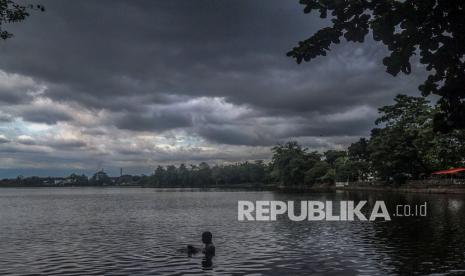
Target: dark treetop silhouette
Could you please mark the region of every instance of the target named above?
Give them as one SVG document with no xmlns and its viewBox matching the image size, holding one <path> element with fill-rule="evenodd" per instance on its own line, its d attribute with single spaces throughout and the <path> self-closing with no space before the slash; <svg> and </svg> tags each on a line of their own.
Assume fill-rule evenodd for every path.
<svg viewBox="0 0 465 276">
<path fill-rule="evenodd" d="M 364 42 L 365 37 L 371 30 L 374 40 L 380 41 L 387 46 L 391 54 L 382 60 L 389 74 L 396 76 L 400 71 L 408 75 L 411 71 L 410 58 L 419 52 L 421 62 L 430 73 L 427 79 L 419 88 L 423 96 L 434 94 L 441 96 L 438 102 L 441 111 L 435 115 L 434 122 L 435 130 L 445 132 L 455 129 L 465 129 L 465 31 L 465 0 L 407 0 L 403 1 L 395 0 L 359 0 L 355 1 L 333 0 L 299 0 L 305 6 L 304 12 L 309 13 L 315 10 L 319 12 L 321 18 L 326 18 L 330 12 L 332 25 L 321 29 L 308 39 L 299 42 L 287 55 L 294 58 L 298 63 L 311 60 L 319 56 L 325 56 L 330 49 L 331 44 L 338 44 L 343 36 L 347 41 L 358 42 Z"/>
<path fill-rule="evenodd" d="M 14 2 L 10 0 L 0 0 L 0 38 L 4 40 L 12 37 L 13 34 L 5 30 L 3 26 L 8 23 L 20 22 L 26 19 L 30 15 L 28 10 L 36 10 L 45 11 L 44 5 L 21 5 Z"/>
</svg>

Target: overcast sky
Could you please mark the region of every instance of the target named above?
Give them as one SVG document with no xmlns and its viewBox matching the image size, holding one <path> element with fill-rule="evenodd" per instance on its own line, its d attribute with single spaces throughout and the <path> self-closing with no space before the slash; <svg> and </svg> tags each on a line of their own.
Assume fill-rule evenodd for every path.
<svg viewBox="0 0 465 276">
<path fill-rule="evenodd" d="M 127 173 L 151 173 L 156 165 L 202 162 L 219 163 L 270 158 L 270 145 L 294 139 L 313 150 L 341 149 L 362 136 L 368 135 L 380 106 L 391 103 L 394 96 L 399 93 L 418 95 L 417 86 L 425 76 L 421 67 L 414 68 L 413 75 L 394 77 L 387 74 L 381 60 L 386 54 L 385 47 L 370 40 L 363 44 L 344 43 L 333 48 L 329 55 L 299 66 L 284 54 L 298 42 L 328 23 L 315 15 L 305 15 L 297 0 L 191 1 L 40 1 L 47 9 L 44 13 L 34 13 L 26 21 L 6 26 L 16 37 L 0 43 L 0 178 L 22 175 L 65 175 L 75 171 L 90 174 L 101 168 L 115 175 L 122 166 Z"/>
</svg>

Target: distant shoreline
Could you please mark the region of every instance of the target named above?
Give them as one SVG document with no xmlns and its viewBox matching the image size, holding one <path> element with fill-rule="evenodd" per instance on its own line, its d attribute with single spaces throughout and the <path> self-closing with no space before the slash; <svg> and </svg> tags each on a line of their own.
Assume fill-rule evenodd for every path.
<svg viewBox="0 0 465 276">
<path fill-rule="evenodd" d="M 229 185 L 225 185 L 205 186 L 170 186 L 132 185 L 66 185 L 62 186 L 52 185 L 28 185 L 30 186 L 22 185 L 0 185 L 0 188 L 146 188 L 169 189 L 236 189 L 234 190 L 241 189 L 268 190 L 275 190 L 279 189 L 278 187 L 271 185 L 244 184 L 243 184 L 233 184 Z"/>
<path fill-rule="evenodd" d="M 391 192 L 412 193 L 416 193 L 439 194 L 465 194 L 465 186 L 463 187 L 408 187 L 381 187 L 357 186 L 355 187 L 338 187 L 334 189 L 344 191 L 356 191 L 379 192 Z"/>
<path fill-rule="evenodd" d="M 398 187 L 386 186 L 352 186 L 336 187 L 333 185 L 325 185 L 309 187 L 285 187 L 274 185 L 260 185 L 238 184 L 229 186 L 219 185 L 215 186 L 195 187 L 165 186 L 130 185 L 107 185 L 103 186 L 93 185 L 81 186 L 77 185 L 73 186 L 23 186 L 19 185 L 15 186 L 0 186 L 0 188 L 140 188 L 173 189 L 203 189 L 208 190 L 212 189 L 233 190 L 246 190 L 269 191 L 274 191 L 288 193 L 324 193 L 340 191 L 355 191 L 378 192 L 389 192 L 412 193 L 443 194 L 465 194 L 465 185 L 433 186 L 417 187 L 402 186 Z"/>
<path fill-rule="evenodd" d="M 413 186 L 408 185 L 396 187 L 390 186 L 350 186 L 338 187 L 334 186 L 320 187 L 285 187 L 277 188 L 277 190 L 285 192 L 300 192 L 304 193 L 308 192 L 312 192 L 316 193 L 321 192 L 351 191 L 380 192 L 414 193 L 437 194 L 465 194 L 465 185 L 441 185 L 431 186 L 425 183 L 423 188 L 421 185 Z"/>
</svg>

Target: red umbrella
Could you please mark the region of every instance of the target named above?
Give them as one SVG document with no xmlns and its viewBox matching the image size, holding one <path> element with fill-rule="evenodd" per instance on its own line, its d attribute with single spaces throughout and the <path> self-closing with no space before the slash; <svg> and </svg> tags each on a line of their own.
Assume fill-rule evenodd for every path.
<svg viewBox="0 0 465 276">
<path fill-rule="evenodd" d="M 437 171 L 432 173 L 432 175 L 439 175 L 450 174 L 454 174 L 460 172 L 465 171 L 465 168 L 454 168 L 450 169 Z"/>
</svg>

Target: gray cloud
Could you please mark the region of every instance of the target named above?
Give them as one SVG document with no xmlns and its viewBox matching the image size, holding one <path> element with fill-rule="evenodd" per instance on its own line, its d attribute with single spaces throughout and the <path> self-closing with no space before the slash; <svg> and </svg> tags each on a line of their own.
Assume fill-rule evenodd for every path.
<svg viewBox="0 0 465 276">
<path fill-rule="evenodd" d="M 32 100 L 32 96 L 22 92 L 15 89 L 13 90 L 0 88 L 0 103 L 7 104 L 13 104 L 13 105 L 30 102 Z"/>
<path fill-rule="evenodd" d="M 9 26 L 15 37 L 0 44 L 0 96 L 0 126 L 21 117 L 26 122 L 45 123 L 52 128 L 42 132 L 18 125 L 8 128 L 12 135 L 33 135 L 33 141 L 15 141 L 20 152 L 25 148 L 44 147 L 52 150 L 46 157 L 30 152 L 22 154 L 17 160 L 41 163 L 45 157 L 50 164 L 66 163 L 70 166 L 96 166 L 109 163 L 113 166 L 152 166 L 155 162 L 213 160 L 237 161 L 267 156 L 264 149 L 280 141 L 296 139 L 316 150 L 345 145 L 357 137 L 367 135 L 376 117 L 376 107 L 390 103 L 396 93 L 418 94 L 417 87 L 424 77 L 423 68 L 417 65 L 412 75 L 394 78 L 387 74 L 381 61 L 387 50 L 370 39 L 364 44 L 342 44 L 334 47 L 328 56 L 319 58 L 310 63 L 299 65 L 284 55 L 296 42 L 328 23 L 314 15 L 305 15 L 297 2 L 248 0 L 228 1 L 201 0 L 197 1 L 56 1 L 44 0 L 46 13 L 35 13 L 25 21 Z M 47 134 L 70 138 L 54 144 L 42 142 Z M 165 144 L 172 146 L 172 150 L 159 150 Z M 0 149 L 14 151 L 13 145 Z"/>
<path fill-rule="evenodd" d="M 57 110 L 52 107 L 48 108 L 38 108 L 26 110 L 21 113 L 21 117 L 25 120 L 30 122 L 43 123 L 52 125 L 58 122 L 63 121 L 71 121 L 72 117 L 64 111 Z"/>
<path fill-rule="evenodd" d="M 12 116 L 8 114 L 0 114 L 0 123 L 5 123 L 12 122 L 13 120 L 13 116 Z"/>
<path fill-rule="evenodd" d="M 19 136 L 16 140 L 17 143 L 23 145 L 27 145 L 31 146 L 32 145 L 36 145 L 37 143 L 35 139 L 29 136 L 23 135 L 21 136 Z"/>
<path fill-rule="evenodd" d="M 56 141 L 52 141 L 44 144 L 46 145 L 53 148 L 63 150 L 74 150 L 83 148 L 87 146 L 87 145 L 85 142 L 77 140 L 73 140 L 69 141 L 65 140 L 61 140 Z"/>
<path fill-rule="evenodd" d="M 271 145 L 275 144 L 280 140 L 273 140 L 273 138 L 265 134 L 265 131 L 260 131 L 260 129 L 255 127 L 247 127 L 238 125 L 240 126 L 209 126 L 202 128 L 198 132 L 198 134 L 213 142 L 222 144 L 237 145 L 246 145 L 250 146 L 267 145 Z"/>
<path fill-rule="evenodd" d="M 28 146 L 43 146 L 48 147 L 59 150 L 73 150 L 85 148 L 88 145 L 83 141 L 75 139 L 68 140 L 64 139 L 35 139 L 29 136 L 19 136 L 16 140 L 17 144 Z"/>
<path fill-rule="evenodd" d="M 154 113 L 149 115 L 131 114 L 125 114 L 121 117 L 117 119 L 115 124 L 118 128 L 137 131 L 160 131 L 178 128 L 191 126 L 192 122 L 188 115 L 172 113 L 162 112 L 164 113 Z"/>
<path fill-rule="evenodd" d="M 2 135 L 0 135 L 0 144 L 8 143 L 11 141 L 9 139 Z"/>
</svg>

